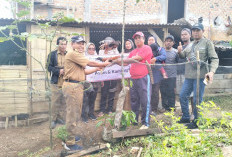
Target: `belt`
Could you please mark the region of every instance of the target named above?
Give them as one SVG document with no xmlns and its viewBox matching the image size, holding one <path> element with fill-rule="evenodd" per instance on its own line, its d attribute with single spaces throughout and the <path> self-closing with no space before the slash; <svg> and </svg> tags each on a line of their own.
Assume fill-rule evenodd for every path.
<svg viewBox="0 0 232 157">
<path fill-rule="evenodd" d="M 77 83 L 81 82 L 79 81 L 73 80 L 65 79 L 65 82 Z"/>
</svg>

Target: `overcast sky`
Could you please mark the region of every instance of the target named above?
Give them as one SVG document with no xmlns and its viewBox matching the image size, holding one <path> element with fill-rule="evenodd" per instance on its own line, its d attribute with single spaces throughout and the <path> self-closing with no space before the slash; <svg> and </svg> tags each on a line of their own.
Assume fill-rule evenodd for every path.
<svg viewBox="0 0 232 157">
<path fill-rule="evenodd" d="M 12 14 L 10 10 L 10 3 L 5 0 L 0 0 L 1 1 L 0 8 L 0 18 L 11 18 L 12 16 Z"/>
</svg>

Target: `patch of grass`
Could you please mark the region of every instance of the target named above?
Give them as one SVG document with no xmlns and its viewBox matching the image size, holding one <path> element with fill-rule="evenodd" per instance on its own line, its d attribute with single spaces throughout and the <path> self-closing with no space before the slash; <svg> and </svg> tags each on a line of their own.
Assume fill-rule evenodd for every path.
<svg viewBox="0 0 232 157">
<path fill-rule="evenodd" d="M 221 96 L 208 97 L 204 97 L 204 101 L 206 102 L 208 101 L 212 101 L 223 110 L 227 111 L 231 110 L 229 111 L 232 111 L 232 95 L 219 95 Z"/>
</svg>

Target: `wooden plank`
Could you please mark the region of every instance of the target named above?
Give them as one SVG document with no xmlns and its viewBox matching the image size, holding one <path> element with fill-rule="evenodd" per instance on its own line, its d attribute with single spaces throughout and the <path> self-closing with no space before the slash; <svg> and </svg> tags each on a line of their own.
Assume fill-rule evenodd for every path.
<svg viewBox="0 0 232 157">
<path fill-rule="evenodd" d="M 128 137 L 137 136 L 141 136 L 153 134 L 159 132 L 158 129 L 154 129 L 155 128 L 151 129 L 136 129 L 132 130 L 120 131 L 113 130 L 112 132 L 113 134 L 113 138 L 119 138 Z"/>
<path fill-rule="evenodd" d="M 38 123 L 44 122 L 49 120 L 49 117 L 47 116 L 43 116 L 45 117 L 40 117 L 36 118 L 28 119 L 28 124 L 30 125 Z"/>
<path fill-rule="evenodd" d="M 86 155 L 92 153 L 96 151 L 102 150 L 107 148 L 107 144 L 102 144 L 89 148 L 88 149 L 77 152 L 78 151 L 69 151 L 68 154 L 72 153 L 74 154 L 67 156 L 70 157 L 78 157 Z"/>
<path fill-rule="evenodd" d="M 148 32 L 157 38 L 157 43 L 161 46 L 163 46 L 163 42 L 152 28 L 148 28 Z"/>
</svg>

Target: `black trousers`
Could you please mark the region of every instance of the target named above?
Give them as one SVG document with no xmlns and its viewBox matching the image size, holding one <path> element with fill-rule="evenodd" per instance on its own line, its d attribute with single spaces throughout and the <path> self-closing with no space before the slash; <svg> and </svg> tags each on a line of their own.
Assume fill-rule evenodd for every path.
<svg viewBox="0 0 232 157">
<path fill-rule="evenodd" d="M 171 77 L 173 78 L 163 79 L 161 82 L 160 89 L 161 93 L 162 105 L 166 110 L 170 111 L 172 109 L 170 108 L 175 108 L 175 93 L 176 81 L 176 77 Z"/>
<path fill-rule="evenodd" d="M 152 89 L 151 100 L 151 110 L 153 111 L 157 111 L 159 102 L 159 96 L 160 84 L 162 83 L 158 82 L 160 83 L 156 83 L 152 85 Z"/>
<path fill-rule="evenodd" d="M 94 107 L 97 94 L 98 88 L 93 88 L 93 90 L 89 91 L 84 91 L 83 101 L 82 110 L 82 117 L 88 117 L 86 116 L 90 115 L 94 114 Z"/>
<path fill-rule="evenodd" d="M 116 90 L 117 82 L 116 80 L 112 80 L 110 81 L 104 81 L 104 85 L 101 89 L 101 95 L 100 108 L 100 112 L 109 113 L 107 112 L 112 112 L 113 110 L 114 99 Z M 108 103 L 108 107 L 107 105 Z"/>
</svg>

